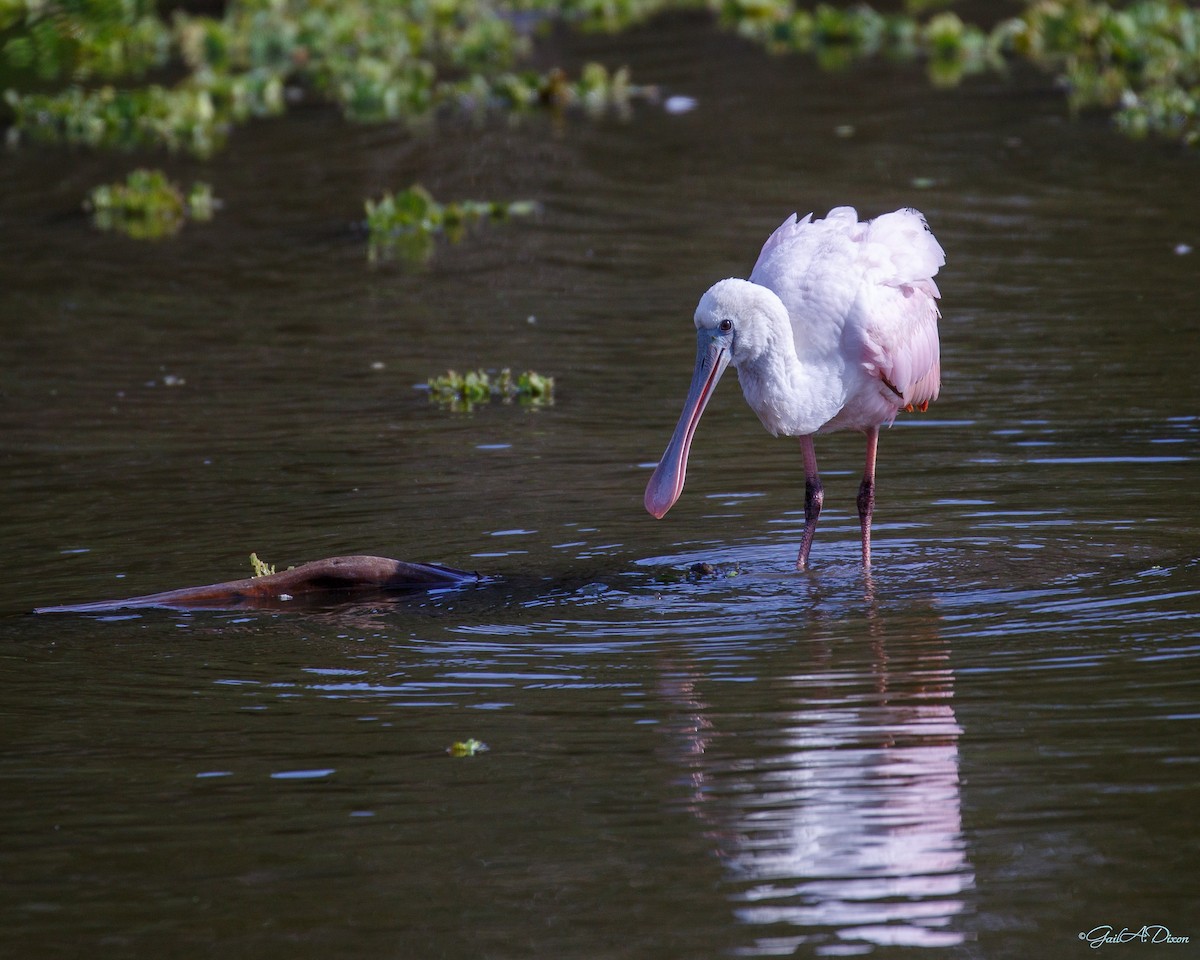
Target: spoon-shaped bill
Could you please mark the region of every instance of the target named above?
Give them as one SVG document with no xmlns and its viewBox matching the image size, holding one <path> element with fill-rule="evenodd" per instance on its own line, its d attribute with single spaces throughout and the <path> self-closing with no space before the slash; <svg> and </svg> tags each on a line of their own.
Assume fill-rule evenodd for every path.
<svg viewBox="0 0 1200 960">
<path fill-rule="evenodd" d="M 681 495 L 684 485 L 689 449 L 701 416 L 729 360 L 729 353 L 702 332 L 698 339 L 697 357 L 691 385 L 678 423 L 663 455 L 647 485 L 644 500 L 645 507 L 650 514 L 661 519 Z"/>
</svg>

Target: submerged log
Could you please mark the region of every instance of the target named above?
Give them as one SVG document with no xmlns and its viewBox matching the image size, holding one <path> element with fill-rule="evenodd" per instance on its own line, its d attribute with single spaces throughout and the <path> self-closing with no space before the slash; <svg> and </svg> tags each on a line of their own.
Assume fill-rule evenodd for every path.
<svg viewBox="0 0 1200 960">
<path fill-rule="evenodd" d="M 477 582 L 481 579 L 478 574 L 435 564 L 413 563 L 375 556 L 341 556 L 314 561 L 278 573 L 124 599 L 41 607 L 34 613 L 101 613 L 140 608 L 199 609 L 261 608 L 280 609 L 299 599 L 331 599 L 340 594 L 384 593 L 428 590 Z"/>
</svg>

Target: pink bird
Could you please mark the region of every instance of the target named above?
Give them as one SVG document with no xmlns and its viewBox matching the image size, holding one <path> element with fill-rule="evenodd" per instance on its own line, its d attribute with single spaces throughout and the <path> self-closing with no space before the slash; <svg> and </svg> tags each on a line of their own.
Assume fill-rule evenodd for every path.
<svg viewBox="0 0 1200 960">
<path fill-rule="evenodd" d="M 870 565 L 870 535 L 875 496 L 875 464 L 880 425 L 889 425 L 901 409 L 925 411 L 940 389 L 939 292 L 933 278 L 946 259 L 920 212 L 905 208 L 862 223 L 852 207 L 837 207 L 822 220 L 789 218 L 766 240 L 749 280 L 728 279 L 717 282 L 702 296 L 694 316 L 698 342 L 695 369 L 684 408 L 671 439 L 648 484 L 644 502 L 649 513 L 661 519 L 682 494 L 689 450 L 700 418 L 727 364 L 735 367 L 747 401 L 771 435 L 798 436 L 805 467 L 805 523 L 796 568 L 804 571 L 824 498 L 813 442 L 814 435 L 848 428 L 866 433 L 866 465 L 857 500 L 864 566 Z"/>
</svg>

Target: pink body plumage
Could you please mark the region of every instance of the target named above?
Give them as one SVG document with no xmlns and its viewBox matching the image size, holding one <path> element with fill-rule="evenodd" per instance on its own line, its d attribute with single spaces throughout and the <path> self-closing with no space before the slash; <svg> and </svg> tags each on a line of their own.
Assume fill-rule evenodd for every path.
<svg viewBox="0 0 1200 960">
<path fill-rule="evenodd" d="M 890 424 L 900 409 L 924 409 L 939 395 L 940 373 L 936 274 L 946 258 L 920 212 L 906 208 L 860 223 L 853 207 L 836 207 L 823 219 L 789 217 L 766 241 L 748 280 L 719 280 L 701 299 L 694 317 L 698 340 L 696 367 L 684 410 L 666 451 L 647 487 L 644 504 L 650 513 L 661 518 L 682 493 L 689 450 L 700 416 L 727 364 L 735 366 L 746 400 L 770 433 L 800 437 L 806 467 L 806 529 L 797 566 L 804 567 L 822 496 L 811 436 L 840 429 L 862 430 L 868 437 L 867 469 L 860 492 L 864 561 L 869 563 L 869 527 L 874 498 L 874 460 L 879 426 Z"/>
</svg>

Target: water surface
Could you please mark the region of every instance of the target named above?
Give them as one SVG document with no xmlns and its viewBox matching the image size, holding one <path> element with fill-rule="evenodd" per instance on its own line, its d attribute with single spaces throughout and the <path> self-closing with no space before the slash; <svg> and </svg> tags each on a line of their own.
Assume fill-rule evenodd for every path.
<svg viewBox="0 0 1200 960">
<path fill-rule="evenodd" d="M 1197 158 L 1172 146 L 1121 141 L 1097 118 L 1070 118 L 1043 77 L 991 77 L 935 92 L 917 72 L 880 64 L 828 76 L 800 58 L 774 58 L 686 18 L 618 37 L 546 41 L 546 60 L 629 62 L 636 78 L 697 99 L 687 114 L 641 104 L 627 118 L 442 122 L 425 132 L 350 126 L 321 108 L 245 129 L 210 163 L 158 158 L 180 179 L 206 178 L 226 204 L 214 221 L 152 246 L 94 233 L 76 205 L 90 186 L 122 174 L 130 158 L 27 148 L 0 157 L 0 316 L 6 558 L 0 618 L 0 952 L 23 956 L 334 957 L 1070 956 L 1085 930 L 1160 925 L 1200 941 L 1194 812 L 1198 796 L 1200 343 L 1194 331 L 1198 255 Z M 704 417 L 683 498 L 661 523 L 641 510 L 642 488 L 673 427 L 690 375 L 694 302 L 714 279 L 747 273 L 762 241 L 785 216 L 850 202 L 867 215 L 916 204 L 944 244 L 943 396 L 924 417 L 903 418 L 882 437 L 873 575 L 860 571 L 854 501 L 863 441 L 840 434 L 818 442 L 827 501 L 807 576 L 792 571 L 802 517 L 803 472 L 795 443 L 766 436 L 729 378 Z M 251 550 L 279 565 L 358 551 L 472 567 L 497 578 L 479 589 L 270 614 L 149 612 L 102 618 L 29 617 L 34 605 L 141 593 L 246 575 Z M 421 181 L 439 198 L 537 199 L 542 216 L 479 231 L 418 269 L 368 262 L 358 219 L 362 198 Z M 538 411 L 495 405 L 462 416 L 432 406 L 414 385 L 450 367 L 532 367 L 557 378 L 556 404 Z M 472 736 L 489 751 L 451 760 L 445 747 Z"/>
</svg>

